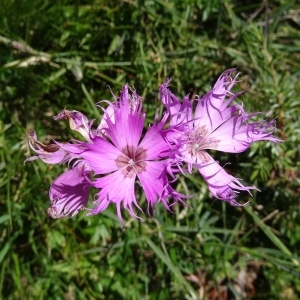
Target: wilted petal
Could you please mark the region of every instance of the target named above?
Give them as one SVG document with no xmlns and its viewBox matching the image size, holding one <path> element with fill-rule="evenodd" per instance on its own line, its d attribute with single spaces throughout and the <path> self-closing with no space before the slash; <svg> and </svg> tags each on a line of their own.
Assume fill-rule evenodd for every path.
<svg viewBox="0 0 300 300">
<path fill-rule="evenodd" d="M 88 141 L 92 141 L 90 140 L 91 132 L 91 128 L 90 130 L 91 125 L 88 120 L 86 116 L 80 112 L 75 110 L 71 111 L 64 109 L 63 111 L 58 114 L 58 115 L 53 117 L 54 120 L 58 120 L 65 119 L 69 120 L 70 128 L 73 130 L 77 131 L 82 134 L 82 136 Z"/>
<path fill-rule="evenodd" d="M 44 162 L 50 164 L 58 164 L 62 163 L 66 161 L 72 157 L 69 152 L 60 147 L 59 145 L 55 143 L 47 145 L 42 144 L 42 143 L 37 140 L 37 136 L 34 130 L 31 130 L 28 135 L 28 139 L 30 148 L 38 155 L 26 159 L 25 162 L 40 159 Z"/>
</svg>

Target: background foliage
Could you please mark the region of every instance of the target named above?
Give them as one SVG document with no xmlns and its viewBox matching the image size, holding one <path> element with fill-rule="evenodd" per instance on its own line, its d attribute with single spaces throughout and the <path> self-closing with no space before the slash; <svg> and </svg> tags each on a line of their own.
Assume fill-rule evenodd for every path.
<svg viewBox="0 0 300 300">
<path fill-rule="evenodd" d="M 300 6 L 289 0 L 241 1 L 237 0 L 129 1 L 29 0 L 25 1 L 3 0 L 0 11 L 0 202 L 2 209 L 0 220 L 0 297 L 4 299 L 245 299 L 300 299 L 300 277 L 299 257 L 300 235 L 299 199 L 300 109 Z M 108 85 L 116 95 L 126 81 L 132 84 L 143 97 L 150 122 L 159 107 L 157 88 L 168 77 L 172 77 L 171 90 L 181 96 L 188 93 L 203 95 L 223 71 L 236 66 L 242 75 L 238 88 L 247 90 L 240 98 L 247 110 L 267 112 L 270 117 L 277 117 L 277 135 L 286 142 L 274 145 L 262 141 L 241 155 L 213 154 L 221 163 L 231 162 L 230 171 L 248 183 L 253 183 L 262 191 L 250 197 L 241 194 L 240 201 L 252 200 L 250 206 L 243 208 L 233 208 L 210 197 L 203 180 L 196 174 L 180 181 L 177 190 L 194 196 L 187 201 L 192 208 L 175 205 L 173 215 L 159 205 L 154 217 L 145 215 L 143 223 L 125 216 L 126 227 L 121 229 L 112 206 L 103 214 L 93 217 L 86 217 L 84 212 L 71 219 L 53 220 L 47 217 L 46 210 L 49 205 L 48 188 L 56 176 L 64 171 L 65 166 L 51 166 L 38 162 L 24 164 L 24 159 L 30 155 L 26 139 L 27 130 L 34 128 L 43 142 L 48 143 L 51 139 L 68 140 L 72 136 L 67 123 L 53 121 L 52 117 L 64 108 L 80 110 L 91 118 L 100 118 L 94 103 L 102 99 L 113 99 Z"/>
</svg>

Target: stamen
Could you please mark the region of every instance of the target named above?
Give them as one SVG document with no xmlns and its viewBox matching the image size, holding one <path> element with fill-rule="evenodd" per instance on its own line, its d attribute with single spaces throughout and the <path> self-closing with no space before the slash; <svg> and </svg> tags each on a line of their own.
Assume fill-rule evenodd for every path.
<svg viewBox="0 0 300 300">
<path fill-rule="evenodd" d="M 146 170 L 146 166 L 147 164 L 145 160 L 147 156 L 147 154 L 146 150 L 140 147 L 136 148 L 132 146 L 127 146 L 123 148 L 123 154 L 119 156 L 118 157 L 115 161 L 118 168 L 121 170 L 124 177 L 132 177 L 145 171 Z"/>
</svg>

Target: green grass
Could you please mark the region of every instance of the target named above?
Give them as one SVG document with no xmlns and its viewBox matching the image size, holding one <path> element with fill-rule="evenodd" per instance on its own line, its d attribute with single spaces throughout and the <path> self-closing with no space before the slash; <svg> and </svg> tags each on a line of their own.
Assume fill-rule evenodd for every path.
<svg viewBox="0 0 300 300">
<path fill-rule="evenodd" d="M 300 39 L 299 6 L 295 1 L 285 0 L 271 1 L 195 0 L 173 1 L 100 1 L 35 0 L 21 1 L 3 0 L 0 11 L 0 202 L 2 209 L 0 219 L 0 299 L 277 299 L 300 299 L 300 263 L 299 259 L 300 231 L 299 197 L 300 193 L 300 99 Z M 191 208 L 177 204 L 171 214 L 158 204 L 155 216 L 144 216 L 144 223 L 124 215 L 126 226 L 121 229 L 113 206 L 100 215 L 87 218 L 83 212 L 73 218 L 54 220 L 47 217 L 46 210 L 49 205 L 48 190 L 51 183 L 67 166 L 46 165 L 38 161 L 24 164 L 24 160 L 32 154 L 28 149 L 26 137 L 28 130 L 34 128 L 42 142 L 48 143 L 52 138 L 68 141 L 73 135 L 66 122 L 54 122 L 52 117 L 64 108 L 80 110 L 91 118 L 99 119 L 99 112 L 93 104 L 103 99 L 112 99 L 110 88 L 116 95 L 126 81 L 134 86 L 143 97 L 149 123 L 159 108 L 157 88 L 167 78 L 172 78 L 171 88 L 174 93 L 182 96 L 188 93 L 203 95 L 223 71 L 236 66 L 242 75 L 238 88 L 247 90 L 240 98 L 246 110 L 266 112 L 277 119 L 277 136 L 286 141 L 276 145 L 264 142 L 255 144 L 245 153 L 238 155 L 212 153 L 222 163 L 231 162 L 230 171 L 247 183 L 253 183 L 261 190 L 251 198 L 246 195 L 240 197 L 241 201 L 251 200 L 250 207 L 234 208 L 211 198 L 201 177 L 195 173 L 179 182 L 177 190 L 194 196 L 186 201 Z M 146 200 L 140 195 L 140 200 L 143 206 Z"/>
</svg>

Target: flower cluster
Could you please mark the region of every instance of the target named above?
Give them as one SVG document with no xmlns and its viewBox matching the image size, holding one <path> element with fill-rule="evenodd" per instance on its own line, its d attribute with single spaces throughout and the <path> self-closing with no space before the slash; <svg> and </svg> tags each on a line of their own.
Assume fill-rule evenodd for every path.
<svg viewBox="0 0 300 300">
<path fill-rule="evenodd" d="M 103 116 L 98 126 L 94 125 L 95 121 L 89 121 L 85 115 L 77 111 L 64 110 L 53 118 L 57 120 L 68 119 L 71 129 L 80 132 L 84 141 L 75 140 L 65 143 L 55 141 L 49 145 L 44 145 L 37 140 L 36 133 L 32 130 L 28 137 L 30 146 L 37 155 L 27 159 L 27 161 L 39 159 L 48 164 L 68 163 L 68 171 L 56 178 L 50 188 L 49 195 L 51 203 L 48 213 L 51 217 L 56 218 L 76 215 L 80 210 L 89 210 L 88 215 L 94 215 L 103 211 L 113 202 L 116 206 L 118 218 L 122 224 L 121 210 L 126 209 L 132 217 L 137 217 L 135 208 L 141 209 L 138 202 L 135 189 L 138 182 L 142 189 L 149 207 L 161 201 L 167 209 L 170 209 L 170 199 L 184 203 L 186 196 L 175 191 L 172 186 L 180 174 L 197 169 L 206 182 L 212 195 L 235 206 L 246 205 L 237 203 L 236 198 L 240 190 L 250 192 L 256 186 L 244 186 L 239 179 L 227 173 L 224 168 L 206 151 L 212 149 L 232 153 L 244 152 L 253 142 L 264 140 L 275 142 L 281 141 L 273 136 L 275 120 L 253 121 L 253 117 L 261 113 L 247 113 L 240 104 L 235 103 L 235 99 L 240 93 L 229 92 L 237 80 L 237 76 L 231 77 L 233 70 L 228 70 L 221 75 L 212 89 L 201 98 L 197 97 L 190 100 L 187 94 L 181 102 L 168 88 L 169 80 L 160 86 L 159 91 L 161 100 L 166 110 L 161 119 L 156 116 L 152 125 L 145 130 L 145 115 L 142 111 L 142 100 L 135 90 L 131 91 L 126 83 L 117 99 L 105 108 L 101 107 L 108 101 L 102 101 L 97 105 L 103 110 Z M 94 195 L 93 207 L 87 207 L 91 186 L 99 191 Z"/>
</svg>

